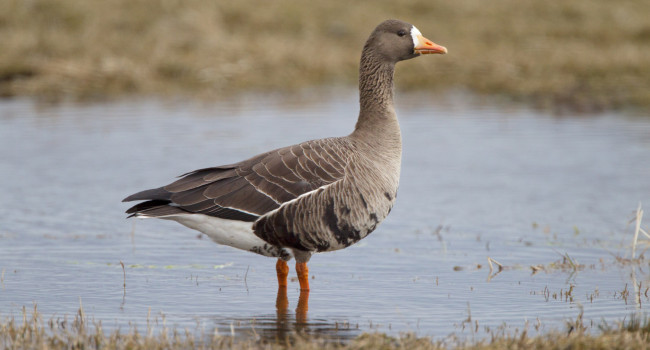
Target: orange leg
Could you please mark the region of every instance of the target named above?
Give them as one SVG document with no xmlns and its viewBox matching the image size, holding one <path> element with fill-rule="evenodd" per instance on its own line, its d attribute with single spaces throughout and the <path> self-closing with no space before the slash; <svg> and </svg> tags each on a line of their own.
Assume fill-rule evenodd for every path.
<svg viewBox="0 0 650 350">
<path fill-rule="evenodd" d="M 278 282 L 278 286 L 286 288 L 288 284 L 287 283 L 287 277 L 289 272 L 289 268 L 286 261 L 282 260 L 283 259 L 278 259 L 276 265 L 276 269 Z"/>
<path fill-rule="evenodd" d="M 298 263 L 297 261 L 296 266 L 296 270 L 298 277 L 300 285 L 300 290 L 303 291 L 309 291 L 309 273 L 308 268 L 306 263 Z"/>
</svg>

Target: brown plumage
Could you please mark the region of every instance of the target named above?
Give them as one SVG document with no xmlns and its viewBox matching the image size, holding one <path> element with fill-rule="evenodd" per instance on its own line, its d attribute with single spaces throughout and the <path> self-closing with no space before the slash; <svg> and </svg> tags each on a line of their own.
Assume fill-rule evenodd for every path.
<svg viewBox="0 0 650 350">
<path fill-rule="evenodd" d="M 217 242 L 264 255 L 278 258 L 278 278 L 281 286 L 286 286 L 286 261 L 292 257 L 296 258 L 301 289 L 308 290 L 306 263 L 314 252 L 332 251 L 350 246 L 366 236 L 389 214 L 395 200 L 399 181 L 401 157 L 401 134 L 393 103 L 393 76 L 395 63 L 427 53 L 446 53 L 446 49 L 425 39 L 413 25 L 397 20 L 389 20 L 380 24 L 372 33 L 363 48 L 359 69 L 360 113 L 354 130 L 349 136 L 314 140 L 267 152 L 238 163 L 197 170 L 186 174 L 171 184 L 131 195 L 123 201 L 145 200 L 127 210 L 129 216 L 171 219 L 204 233 Z"/>
</svg>

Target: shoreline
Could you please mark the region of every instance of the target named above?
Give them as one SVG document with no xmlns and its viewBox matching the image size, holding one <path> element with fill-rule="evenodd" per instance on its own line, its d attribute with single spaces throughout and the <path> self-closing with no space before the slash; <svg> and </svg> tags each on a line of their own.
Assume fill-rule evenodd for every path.
<svg viewBox="0 0 650 350">
<path fill-rule="evenodd" d="M 39 348 L 58 349 L 77 348 L 182 349 L 188 348 L 231 349 L 414 349 L 478 349 L 487 350 L 509 348 L 525 348 L 546 349 L 569 348 L 627 349 L 631 348 L 648 349 L 650 334 L 650 319 L 631 315 L 630 319 L 611 325 L 605 323 L 591 326 L 583 322 L 581 313 L 573 320 L 566 320 L 566 330 L 553 329 L 547 332 L 534 331 L 538 327 L 534 325 L 529 329 L 510 329 L 505 325 L 478 339 L 469 334 L 459 336 L 453 333 L 437 340 L 407 332 L 396 337 L 379 332 L 364 332 L 352 338 L 330 335 L 308 334 L 309 327 L 303 332 L 299 323 L 295 324 L 296 330 L 285 334 L 284 338 L 262 336 L 252 327 L 247 336 L 236 335 L 231 327 L 231 334 L 219 332 L 216 328 L 206 331 L 202 326 L 195 329 L 168 327 L 163 320 L 161 325 L 157 317 L 142 330 L 133 325 L 124 331 L 120 328 L 105 331 L 102 322 L 89 318 L 81 306 L 75 316 L 45 320 L 35 305 L 30 314 L 24 306 L 21 316 L 4 317 L 0 322 L 0 344 L 9 348 Z M 471 320 L 469 327 L 473 327 Z"/>
</svg>

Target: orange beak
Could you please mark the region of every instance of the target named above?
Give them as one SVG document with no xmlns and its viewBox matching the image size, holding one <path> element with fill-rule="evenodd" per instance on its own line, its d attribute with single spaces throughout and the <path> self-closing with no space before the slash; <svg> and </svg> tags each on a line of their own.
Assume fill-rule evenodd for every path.
<svg viewBox="0 0 650 350">
<path fill-rule="evenodd" d="M 447 50 L 444 46 L 438 45 L 434 43 L 430 40 L 420 35 L 417 36 L 418 41 L 418 45 L 414 47 L 414 52 L 418 54 L 446 54 Z"/>
</svg>

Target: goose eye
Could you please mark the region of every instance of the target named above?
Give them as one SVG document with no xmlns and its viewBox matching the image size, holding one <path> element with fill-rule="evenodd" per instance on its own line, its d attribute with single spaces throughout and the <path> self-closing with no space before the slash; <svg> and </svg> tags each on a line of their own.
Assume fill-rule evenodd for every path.
<svg viewBox="0 0 650 350">
<path fill-rule="evenodd" d="M 405 30 L 401 30 L 399 31 L 398 31 L 397 35 L 401 37 L 405 36 L 407 34 Z"/>
</svg>

